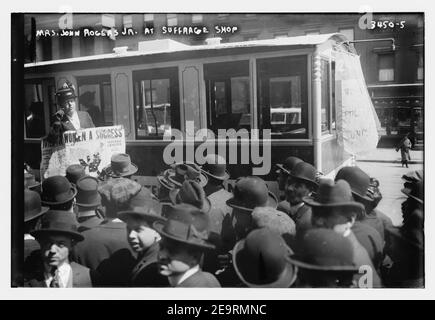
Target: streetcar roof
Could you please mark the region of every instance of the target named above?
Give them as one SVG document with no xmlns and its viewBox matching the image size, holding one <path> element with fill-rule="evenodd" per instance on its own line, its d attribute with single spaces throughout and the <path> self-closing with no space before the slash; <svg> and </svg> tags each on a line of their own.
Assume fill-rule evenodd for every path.
<svg viewBox="0 0 435 320">
<path fill-rule="evenodd" d="M 146 56 L 179 52 L 194 52 L 212 50 L 230 49 L 259 47 L 277 47 L 300 46 L 317 46 L 330 40 L 344 42 L 348 40 L 341 33 L 330 33 L 330 34 L 308 35 L 293 37 L 287 37 L 271 39 L 257 40 L 237 42 L 197 45 L 188 45 L 169 39 L 162 39 L 146 41 L 140 44 L 147 49 L 131 51 L 116 52 L 89 56 L 84 56 L 65 59 L 35 62 L 24 64 L 25 68 L 39 67 L 89 61 L 99 61 L 109 59 L 115 59 L 131 57 Z"/>
</svg>

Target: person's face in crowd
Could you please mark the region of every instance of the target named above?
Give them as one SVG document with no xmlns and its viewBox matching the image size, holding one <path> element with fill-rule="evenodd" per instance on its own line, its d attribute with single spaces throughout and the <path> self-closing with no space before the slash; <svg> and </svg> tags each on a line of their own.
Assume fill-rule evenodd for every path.
<svg viewBox="0 0 435 320">
<path fill-rule="evenodd" d="M 129 244 L 134 251 L 138 253 L 143 251 L 149 248 L 160 239 L 160 235 L 156 231 L 150 227 L 146 221 L 142 219 L 129 218 L 127 221 L 127 239 Z"/>
<path fill-rule="evenodd" d="M 158 261 L 160 268 L 160 273 L 165 276 L 174 276 L 185 272 L 195 265 L 198 264 L 197 263 L 191 253 L 186 246 L 183 245 L 166 238 L 161 238 L 163 239 L 159 242 L 160 248 L 158 255 Z"/>
<path fill-rule="evenodd" d="M 297 179 L 295 179 L 291 177 L 290 176 L 287 180 L 285 189 L 286 197 L 287 201 L 292 205 L 296 205 L 302 202 L 302 198 L 309 195 L 311 191 L 307 185 L 307 184 Z"/>
<path fill-rule="evenodd" d="M 350 210 L 345 208 L 341 208 L 330 208 L 328 213 L 322 212 L 322 208 L 314 209 L 312 216 L 312 223 L 313 227 L 322 228 L 326 228 L 334 230 L 337 233 L 346 236 L 348 235 L 355 221 L 356 217 L 356 213 L 350 211 L 348 212 L 343 212 L 343 210 Z"/>
<path fill-rule="evenodd" d="M 279 170 L 278 173 L 277 179 L 279 190 L 280 190 L 284 191 L 285 189 L 286 182 L 288 177 L 287 173 L 286 175 L 282 170 Z"/>
<path fill-rule="evenodd" d="M 69 261 L 69 254 L 73 247 L 73 240 L 69 236 L 61 234 L 51 235 L 45 236 L 39 240 L 43 261 L 47 266 L 54 267 L 58 267 L 64 263 Z"/>
<path fill-rule="evenodd" d="M 245 211 L 237 209 L 233 209 L 233 218 L 232 222 L 235 232 L 237 240 L 239 240 L 245 238 L 253 226 L 252 217 L 250 212 Z"/>
<path fill-rule="evenodd" d="M 69 99 L 65 101 L 59 106 L 64 110 L 64 111 L 67 115 L 71 116 L 76 110 L 76 103 L 75 99 Z"/>
</svg>

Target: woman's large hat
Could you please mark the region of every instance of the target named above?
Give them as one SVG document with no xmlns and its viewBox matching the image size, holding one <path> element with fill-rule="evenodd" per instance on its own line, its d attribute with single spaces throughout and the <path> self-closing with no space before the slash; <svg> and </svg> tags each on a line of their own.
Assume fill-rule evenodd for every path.
<svg viewBox="0 0 435 320">
<path fill-rule="evenodd" d="M 177 163 L 172 166 L 173 170 L 169 172 L 168 179 L 171 183 L 180 188 L 185 180 L 192 180 L 198 182 L 201 187 L 203 187 L 207 184 L 208 180 L 206 176 L 201 172 L 201 167 L 192 162 L 185 161 L 187 162 Z"/>
<path fill-rule="evenodd" d="M 237 209 L 251 212 L 257 207 L 271 207 L 276 208 L 278 203 L 276 196 L 268 190 L 267 186 L 263 179 L 255 176 L 250 176 L 248 177 L 242 177 L 237 180 L 233 190 L 233 197 L 227 200 L 226 204 L 231 207 Z"/>
<path fill-rule="evenodd" d="M 51 234 L 56 233 L 65 234 L 70 236 L 77 241 L 81 241 L 84 240 L 83 235 L 78 232 L 78 224 L 74 215 L 74 214 L 68 211 L 54 210 L 49 210 L 42 216 L 40 224 L 37 229 L 31 231 L 31 235 L 37 238 L 47 234 Z"/>
<path fill-rule="evenodd" d="M 138 167 L 132 163 L 129 155 L 124 153 L 120 153 L 112 155 L 111 160 L 111 164 L 103 169 L 108 176 L 115 177 L 122 177 L 129 176 L 134 174 L 138 171 Z"/>
<path fill-rule="evenodd" d="M 353 247 L 349 239 L 335 232 L 334 230 L 321 228 L 316 228 L 307 231 L 299 242 L 297 248 L 297 254 L 291 256 L 289 260 L 294 265 L 305 269 L 321 271 L 346 271 L 356 273 L 360 269 L 353 263 L 354 252 Z"/>
<path fill-rule="evenodd" d="M 26 189 L 24 191 L 24 222 L 27 222 L 34 219 L 39 217 L 45 213 L 49 210 L 49 209 L 50 208 L 41 206 L 41 201 L 40 196 L 37 192 Z"/>
<path fill-rule="evenodd" d="M 312 207 L 327 208 L 331 208 L 342 207 L 354 209 L 359 215 L 364 209 L 363 204 L 356 202 L 353 198 L 349 184 L 344 180 L 339 180 L 335 182 L 329 179 L 322 179 L 318 189 L 314 197 L 312 196 L 303 198 L 303 201 L 307 204 Z"/>
<path fill-rule="evenodd" d="M 65 177 L 61 176 L 52 176 L 43 181 L 42 185 L 42 189 L 41 200 L 43 204 L 48 205 L 55 205 L 67 203 L 67 202 L 72 200 L 76 195 L 77 191 L 75 187 L 71 185 L 71 184 Z"/>
<path fill-rule="evenodd" d="M 97 207 L 101 205 L 101 197 L 98 191 L 99 182 L 97 178 L 89 176 L 84 176 L 78 180 L 76 186 L 77 190 L 76 201 L 76 205 L 83 207 Z"/>
<path fill-rule="evenodd" d="M 231 177 L 230 176 L 226 169 L 226 160 L 222 157 L 218 155 L 212 154 L 211 154 L 206 157 L 206 161 L 202 167 L 201 170 L 203 172 L 208 176 L 215 179 L 223 181 L 227 180 Z"/>
<path fill-rule="evenodd" d="M 241 281 L 249 287 L 266 288 L 288 288 L 296 281 L 296 268 L 288 261 L 293 252 L 285 243 L 282 237 L 278 234 L 266 228 L 262 228 L 251 231 L 246 238 L 236 243 L 233 252 L 233 265 L 236 272 Z"/>
<path fill-rule="evenodd" d="M 365 172 L 358 167 L 353 167 L 347 166 L 349 167 L 344 167 L 339 170 L 334 180 L 340 180 L 340 179 L 344 180 L 348 182 L 351 188 L 352 193 L 354 196 L 356 201 L 363 201 L 370 202 L 374 201 L 374 198 L 369 196 L 370 178 Z"/>
<path fill-rule="evenodd" d="M 209 216 L 196 207 L 189 204 L 180 204 L 172 206 L 168 206 L 166 213 L 167 222 L 158 221 L 154 222 L 153 226 L 155 230 L 159 232 L 162 236 L 178 242 L 193 246 L 200 249 L 215 249 L 215 246 L 209 242 Z"/>
</svg>

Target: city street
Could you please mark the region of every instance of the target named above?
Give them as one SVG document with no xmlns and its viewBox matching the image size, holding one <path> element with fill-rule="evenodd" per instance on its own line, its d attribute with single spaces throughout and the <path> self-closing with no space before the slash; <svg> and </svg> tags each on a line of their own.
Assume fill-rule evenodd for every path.
<svg viewBox="0 0 435 320">
<path fill-rule="evenodd" d="M 392 219 L 394 225 L 400 225 L 402 221 L 401 208 L 401 204 L 407 197 L 400 191 L 403 187 L 402 175 L 414 170 L 419 170 L 423 168 L 423 151 L 411 151 L 411 159 L 413 159 L 409 165 L 409 168 L 402 168 L 400 161 L 400 154 L 393 149 L 375 149 L 377 150 L 363 156 L 357 156 L 357 164 L 360 168 L 368 173 L 372 177 L 376 177 L 380 183 L 380 189 L 383 197 L 378 206 L 379 209 Z"/>
</svg>

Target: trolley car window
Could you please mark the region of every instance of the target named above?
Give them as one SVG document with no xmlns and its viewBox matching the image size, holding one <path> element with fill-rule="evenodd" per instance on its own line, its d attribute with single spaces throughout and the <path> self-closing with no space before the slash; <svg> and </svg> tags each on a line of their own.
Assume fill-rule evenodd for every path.
<svg viewBox="0 0 435 320">
<path fill-rule="evenodd" d="M 79 101 L 80 109 L 88 112 L 92 119 L 96 127 L 113 125 L 113 112 L 110 75 L 100 75 L 102 76 L 78 77 L 77 79 L 78 85 Z"/>
<path fill-rule="evenodd" d="M 257 60 L 258 92 L 258 120 L 260 129 L 271 129 L 273 138 L 307 138 L 308 130 L 307 78 L 307 60 L 305 56 L 298 56 L 296 57 L 286 57 L 263 59 Z"/>
<path fill-rule="evenodd" d="M 162 139 L 165 134 L 170 134 L 172 127 L 179 128 L 178 92 L 177 88 L 178 84 L 176 67 L 168 69 L 155 69 L 147 71 L 134 72 L 134 88 L 135 110 L 134 110 L 136 125 L 136 135 L 137 139 L 151 139 L 155 138 Z"/>
<path fill-rule="evenodd" d="M 331 113 L 330 94 L 330 78 L 329 61 L 322 59 L 321 62 L 321 125 L 322 133 L 330 133 L 330 117 Z"/>
<path fill-rule="evenodd" d="M 208 64 L 204 65 L 204 74 L 206 83 L 207 97 L 207 110 L 208 128 L 212 130 L 216 133 L 218 129 L 233 129 L 237 130 L 241 128 L 250 129 L 251 117 L 250 110 L 249 61 L 236 61 L 234 62 L 218 63 Z"/>
</svg>

